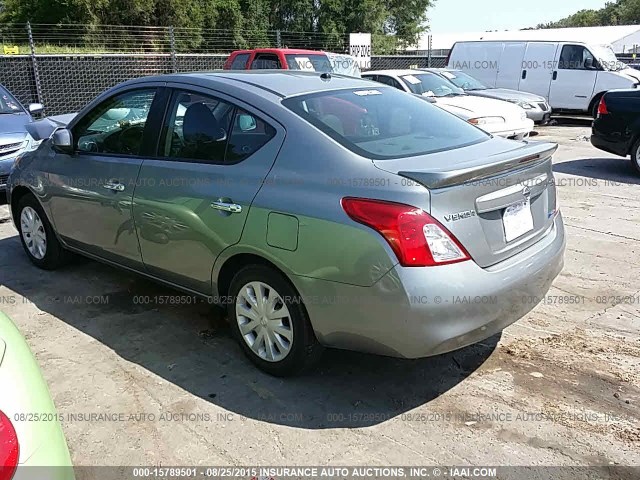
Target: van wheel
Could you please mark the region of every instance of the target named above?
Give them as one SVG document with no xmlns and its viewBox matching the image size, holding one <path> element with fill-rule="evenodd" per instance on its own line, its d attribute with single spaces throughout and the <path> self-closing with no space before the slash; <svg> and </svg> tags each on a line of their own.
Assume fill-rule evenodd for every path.
<svg viewBox="0 0 640 480">
<path fill-rule="evenodd" d="M 637 174 L 640 174 L 640 139 L 638 139 L 633 146 L 631 152 L 631 162 L 634 169 Z"/>
<path fill-rule="evenodd" d="M 22 245 L 30 261 L 39 268 L 47 270 L 54 270 L 68 262 L 69 254 L 59 242 L 41 206 L 35 197 L 30 194 L 24 196 L 19 200 L 16 219 Z"/>
<path fill-rule="evenodd" d="M 299 295 L 285 277 L 270 267 L 263 265 L 250 265 L 240 270 L 233 278 L 229 291 L 231 300 L 228 304 L 228 315 L 232 329 L 245 355 L 258 367 L 269 374 L 277 376 L 290 376 L 298 374 L 312 367 L 319 359 L 323 350 L 315 336 L 305 308 Z"/>
</svg>

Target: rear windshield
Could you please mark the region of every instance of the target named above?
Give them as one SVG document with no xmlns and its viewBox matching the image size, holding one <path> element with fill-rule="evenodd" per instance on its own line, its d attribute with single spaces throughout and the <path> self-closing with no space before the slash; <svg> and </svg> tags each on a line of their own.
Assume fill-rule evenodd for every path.
<svg viewBox="0 0 640 480">
<path fill-rule="evenodd" d="M 285 56 L 287 63 L 289 69 L 294 70 L 312 71 L 321 72 L 332 72 L 332 68 L 331 63 L 325 54 L 286 54 Z"/>
<path fill-rule="evenodd" d="M 284 105 L 352 151 L 365 157 L 379 159 L 391 159 L 411 156 L 458 148 L 487 140 L 490 135 L 432 104 L 425 99 L 389 87 L 369 88 L 337 90 L 290 98 L 282 101 Z"/>
</svg>

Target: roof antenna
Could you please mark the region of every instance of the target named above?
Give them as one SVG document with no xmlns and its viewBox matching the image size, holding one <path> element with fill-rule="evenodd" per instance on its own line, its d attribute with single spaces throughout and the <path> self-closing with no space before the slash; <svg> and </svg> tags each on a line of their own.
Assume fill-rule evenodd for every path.
<svg viewBox="0 0 640 480">
<path fill-rule="evenodd" d="M 325 81 L 327 81 L 331 80 L 332 77 L 330 73 L 328 72 L 323 72 L 320 76 L 321 79 Z"/>
</svg>

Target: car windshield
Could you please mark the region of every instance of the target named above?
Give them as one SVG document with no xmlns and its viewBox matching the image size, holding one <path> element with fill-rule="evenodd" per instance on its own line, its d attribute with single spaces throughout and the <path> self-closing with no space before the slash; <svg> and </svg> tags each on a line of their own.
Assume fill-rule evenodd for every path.
<svg viewBox="0 0 640 480">
<path fill-rule="evenodd" d="M 626 64 L 618 60 L 613 50 L 610 46 L 590 46 L 589 48 L 597 59 L 600 65 L 606 70 L 615 71 L 619 71 L 628 68 Z"/>
<path fill-rule="evenodd" d="M 406 84 L 412 93 L 420 95 L 440 97 L 464 95 L 464 90 L 458 87 L 449 81 L 439 75 L 431 73 L 416 73 L 415 74 L 403 75 L 400 76 L 401 80 Z"/>
<path fill-rule="evenodd" d="M 289 69 L 294 70 L 312 71 L 321 72 L 332 72 L 331 64 L 327 56 L 323 54 L 286 54 L 285 56 L 287 63 Z"/>
<path fill-rule="evenodd" d="M 364 157 L 378 159 L 391 159 L 418 155 L 457 148 L 488 140 L 488 134 L 453 115 L 416 96 L 406 94 L 394 88 L 386 87 L 374 88 L 364 88 L 324 92 L 294 97 L 282 101 L 284 105 L 352 151 Z"/>
<path fill-rule="evenodd" d="M 0 114 L 8 114 L 21 113 L 23 112 L 22 108 L 19 103 L 7 90 L 0 86 Z"/>
<path fill-rule="evenodd" d="M 466 91 L 484 90 L 489 88 L 483 84 L 479 81 L 473 77 L 465 73 L 458 71 L 448 71 L 444 70 L 440 73 L 457 86 L 461 88 Z"/>
</svg>

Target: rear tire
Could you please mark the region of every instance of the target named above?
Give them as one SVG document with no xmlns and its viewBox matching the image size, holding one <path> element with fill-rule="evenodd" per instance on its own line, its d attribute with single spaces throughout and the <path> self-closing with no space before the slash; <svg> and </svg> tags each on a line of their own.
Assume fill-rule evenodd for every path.
<svg viewBox="0 0 640 480">
<path fill-rule="evenodd" d="M 291 376 L 299 374 L 315 365 L 320 358 L 323 349 L 316 338 L 301 298 L 294 288 L 285 277 L 275 270 L 265 265 L 250 265 L 241 269 L 231 281 L 227 311 L 233 332 L 243 351 L 252 363 L 265 372 L 275 376 Z"/>
<path fill-rule="evenodd" d="M 21 242 L 30 261 L 39 268 L 46 270 L 54 270 L 64 265 L 69 260 L 69 254 L 60 244 L 50 223 L 37 199 L 33 195 L 29 194 L 24 196 L 19 200 L 17 209 L 16 222 Z"/>
<path fill-rule="evenodd" d="M 640 174 L 640 139 L 638 139 L 634 144 L 631 151 L 631 162 L 634 169 L 637 174 Z"/>
</svg>

